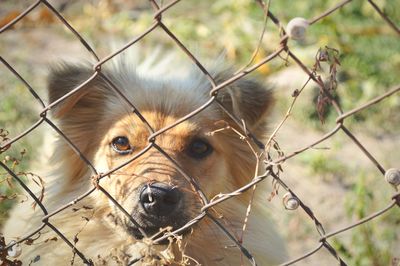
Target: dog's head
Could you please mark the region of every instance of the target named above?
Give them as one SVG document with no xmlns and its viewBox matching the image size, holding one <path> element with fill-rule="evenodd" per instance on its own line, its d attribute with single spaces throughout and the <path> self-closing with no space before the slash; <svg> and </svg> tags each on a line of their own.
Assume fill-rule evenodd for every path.
<svg viewBox="0 0 400 266">
<path fill-rule="evenodd" d="M 63 64 L 53 69 L 49 78 L 49 100 L 53 103 L 68 94 L 71 94 L 52 108 L 53 117 L 58 120 L 58 127 L 98 172 L 109 174 L 98 182 L 102 192 L 96 203 L 102 210 L 102 214 L 136 238 L 142 238 L 144 233 L 149 236 L 166 227 L 178 229 L 198 215 L 203 204 L 202 194 L 209 199 L 220 193 L 230 192 L 249 182 L 254 175 L 256 166 L 255 145 L 243 138 L 243 132 L 226 111 L 237 117 L 260 140 L 265 130 L 266 116 L 273 102 L 271 92 L 252 80 L 241 79 L 220 90 L 214 100 L 210 96 L 211 85 L 202 74 L 197 73 L 175 80 L 162 78 L 147 78 L 137 75 L 134 70 L 122 65 L 114 69 L 103 69 L 100 74 L 95 74 L 91 67 Z M 84 184 L 90 185 L 90 168 L 62 139 L 56 148 L 62 161 L 66 188 L 80 186 Z M 217 72 L 214 77 L 217 84 L 229 78 L 229 72 Z M 192 116 L 186 116 L 207 102 L 210 104 Z M 87 80 L 87 84 L 78 90 L 75 89 Z"/>
</svg>

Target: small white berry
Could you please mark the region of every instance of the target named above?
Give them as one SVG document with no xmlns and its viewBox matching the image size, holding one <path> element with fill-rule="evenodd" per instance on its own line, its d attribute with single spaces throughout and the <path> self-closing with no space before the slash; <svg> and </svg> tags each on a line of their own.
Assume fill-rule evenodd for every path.
<svg viewBox="0 0 400 266">
<path fill-rule="evenodd" d="M 289 192 L 287 192 L 283 197 L 283 203 L 284 205 L 287 210 L 294 210 L 298 208 L 300 204 L 299 205 L 299 200 L 293 195 Z"/>
<path fill-rule="evenodd" d="M 286 31 L 288 35 L 291 39 L 298 40 L 304 40 L 306 36 L 306 31 L 309 25 L 308 21 L 306 19 L 298 17 L 294 18 L 287 24 Z"/>
<path fill-rule="evenodd" d="M 15 244 L 7 250 L 7 253 L 9 257 L 16 258 L 21 255 L 22 251 L 22 249 L 19 243 Z M 15 242 L 15 241 L 11 241 L 10 244 L 16 243 Z"/>
<path fill-rule="evenodd" d="M 400 170 L 395 168 L 390 168 L 392 169 L 388 169 L 385 173 L 385 178 L 387 182 L 396 187 L 400 185 Z"/>
</svg>

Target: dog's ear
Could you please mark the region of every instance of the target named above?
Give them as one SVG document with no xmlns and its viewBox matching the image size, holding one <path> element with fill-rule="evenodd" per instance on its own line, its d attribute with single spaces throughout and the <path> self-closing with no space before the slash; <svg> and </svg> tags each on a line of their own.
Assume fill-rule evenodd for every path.
<svg viewBox="0 0 400 266">
<path fill-rule="evenodd" d="M 240 119 L 244 121 L 247 127 L 252 130 L 257 130 L 265 124 L 266 118 L 274 104 L 274 100 L 272 90 L 249 78 L 245 77 L 234 82 L 226 87 L 221 89 L 218 93 L 217 99 L 221 102 L 226 109 Z M 215 80 L 218 84 L 226 80 L 232 76 L 226 72 L 218 74 L 215 78 Z"/>
<path fill-rule="evenodd" d="M 87 109 L 96 105 L 98 110 L 104 102 L 104 99 L 107 95 L 107 84 L 101 77 L 97 76 L 77 91 L 63 100 L 52 108 L 52 115 L 56 118 L 63 118 L 68 113 L 73 113 L 76 115 L 81 113 L 82 109 Z M 76 88 L 89 79 L 95 72 L 90 67 L 82 65 L 74 65 L 66 63 L 62 63 L 53 67 L 50 72 L 48 78 L 48 94 L 49 102 L 52 103 L 56 101 Z M 74 112 L 70 111 L 75 108 Z"/>
</svg>

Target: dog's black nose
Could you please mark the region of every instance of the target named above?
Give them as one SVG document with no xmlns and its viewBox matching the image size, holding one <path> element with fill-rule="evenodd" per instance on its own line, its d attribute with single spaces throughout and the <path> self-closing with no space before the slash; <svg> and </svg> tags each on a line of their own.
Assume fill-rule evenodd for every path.
<svg viewBox="0 0 400 266">
<path fill-rule="evenodd" d="M 144 185 L 140 193 L 140 201 L 142 205 L 144 210 L 149 214 L 157 216 L 169 216 L 173 214 L 175 210 L 177 210 L 180 205 L 182 197 L 182 193 L 176 188 L 163 183 L 154 183 L 150 184 Z"/>
</svg>

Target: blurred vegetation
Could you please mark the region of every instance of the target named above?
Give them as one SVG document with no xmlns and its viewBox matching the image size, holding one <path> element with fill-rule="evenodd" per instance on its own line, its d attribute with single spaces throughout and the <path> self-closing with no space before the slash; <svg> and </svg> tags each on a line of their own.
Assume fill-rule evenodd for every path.
<svg viewBox="0 0 400 266">
<path fill-rule="evenodd" d="M 340 53 L 339 60 L 341 65 L 338 76 L 339 82 L 337 96 L 344 110 L 349 110 L 381 94 L 400 82 L 400 77 L 396 70 L 400 69 L 400 44 L 398 36 L 382 19 L 367 1 L 355 0 L 336 12 L 309 27 L 307 40 L 301 43 L 290 41 L 290 46 L 309 67 L 313 66 L 315 53 L 319 48 L 327 46 L 337 49 Z M 264 25 L 264 13 L 256 1 L 250 0 L 226 1 L 192 1 L 181 2 L 163 15 L 163 21 L 174 34 L 202 61 L 216 57 L 222 53 L 226 54 L 226 60 L 240 66 L 247 64 L 258 44 Z M 75 14 L 73 5 L 69 8 L 74 26 L 91 40 L 96 40 L 101 47 L 102 39 L 98 36 L 110 34 L 131 39 L 147 29 L 153 22 L 153 18 L 150 5 L 142 2 L 132 4 L 131 9 L 126 9 L 124 5 L 112 4 L 114 1 L 101 1 L 98 6 L 84 5 L 83 13 Z M 400 129 L 400 97 L 392 97 L 383 103 L 386 108 L 376 105 L 348 119 L 348 123 L 367 128 L 374 134 L 385 134 Z M 271 2 L 270 11 L 285 25 L 294 17 L 312 18 L 338 3 L 338 1 L 297 1 L 284 0 Z M 279 46 L 279 29 L 268 19 L 266 29 L 256 61 L 269 54 Z M 396 25 L 400 25 L 400 3 L 396 0 L 382 0 L 378 2 L 380 7 Z M 176 45 L 161 30 L 140 41 L 143 45 L 156 43 L 171 47 Z M 285 60 L 274 60 L 257 71 L 261 75 L 270 75 L 286 67 Z M 303 121 L 312 123 L 320 129 L 314 106 L 307 103 L 300 107 L 304 111 Z M 327 121 L 334 122 L 335 112 L 327 112 Z M 295 65 L 292 61 L 288 65 Z"/>
<path fill-rule="evenodd" d="M 289 45 L 298 57 L 311 68 L 315 61 L 315 56 L 319 48 L 327 46 L 338 49 L 340 65 L 338 76 L 339 83 L 335 96 L 345 111 L 354 108 L 400 84 L 400 43 L 398 35 L 387 25 L 367 1 L 354 0 L 341 9 L 309 27 L 306 42 L 289 41 Z M 225 61 L 240 67 L 246 65 L 259 43 L 265 22 L 264 12 L 255 0 L 235 0 L 202 1 L 190 0 L 180 2 L 163 14 L 163 23 L 203 62 L 215 58 L 223 52 L 226 56 Z M 99 1 L 53 1 L 55 5 L 79 32 L 103 56 L 109 52 L 110 39 L 130 40 L 151 26 L 153 19 L 151 5 L 146 1 L 103 0 Z M 310 174 L 322 177 L 327 182 L 340 179 L 349 190 L 347 212 L 348 218 L 361 219 L 381 203 L 389 202 L 386 196 L 375 190 L 374 176 L 355 168 L 337 157 L 306 153 L 299 158 L 310 166 Z M 38 85 L 34 88 L 43 92 L 44 75 L 34 51 L 25 50 L 24 39 L 17 42 L 12 35 L 29 32 L 34 35 L 37 30 L 46 29 L 48 41 L 63 40 L 67 55 L 69 42 L 78 42 L 46 8 L 38 8 L 9 31 L 3 34 L 10 38 L 0 40 L 0 52 L 9 62 L 17 64 L 25 79 Z M 396 210 L 384 216 L 382 224 L 370 223 L 352 230 L 350 242 L 335 239 L 335 244 L 351 265 L 389 265 L 393 255 L 389 246 L 399 239 L 399 234 L 394 233 L 399 224 L 400 211 Z M 1 105 L 0 110 L 0 128 L 10 131 L 9 138 L 23 131 L 38 119 L 37 104 L 24 86 L 3 67 L 0 78 Z M 396 95 L 346 120 L 346 125 L 374 136 L 399 135 L 400 125 L 400 97 Z M 293 17 L 313 18 L 339 2 L 331 0 L 295 1 L 289 0 L 271 1 L 270 10 L 285 26 Z M 325 124 L 321 124 L 315 109 L 318 89 L 312 90 L 296 106 L 296 120 L 317 130 L 325 131 L 333 126 L 336 115 L 334 111 L 328 110 L 325 114 Z M 24 158 L 18 165 L 18 171 L 26 171 L 29 164 L 36 155 L 35 150 L 40 144 L 39 137 L 22 138 L 5 153 L 0 154 L 0 160 L 10 163 L 10 158 L 19 158 L 21 150 L 25 149 Z M 271 20 L 267 20 L 266 30 L 255 62 L 274 51 L 279 45 L 279 31 Z M 7 176 L 0 171 L 0 212 L 3 219 L 12 204 L 10 197 L 15 194 L 15 186 L 10 186 Z M 31 1 L 20 1 L 4 0 L 0 12 L 0 27 L 29 5 Z M 141 47 L 153 48 L 157 46 L 176 47 L 162 30 L 158 30 L 141 40 Z M 288 67 L 295 66 L 294 62 L 287 62 L 281 57 L 259 68 L 257 75 L 264 77 L 271 76 Z M 375 0 L 396 25 L 400 26 L 400 2 L 396 0 Z M 283 94 L 279 98 L 278 109 L 286 110 L 291 99 Z M 352 172 L 353 180 L 344 180 Z M 299 83 L 297 88 L 288 88 L 292 91 L 302 87 Z M 31 61 L 38 67 L 32 67 Z M 339 146 L 335 151 L 341 151 Z"/>
</svg>

